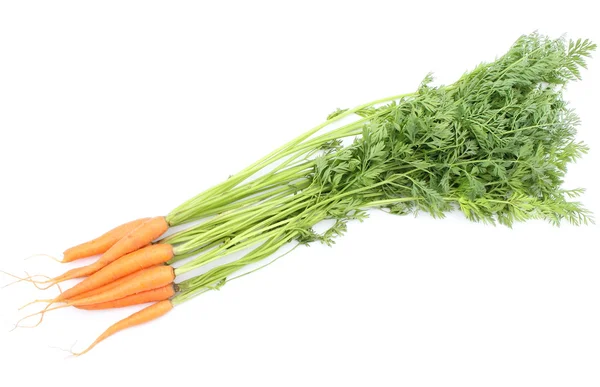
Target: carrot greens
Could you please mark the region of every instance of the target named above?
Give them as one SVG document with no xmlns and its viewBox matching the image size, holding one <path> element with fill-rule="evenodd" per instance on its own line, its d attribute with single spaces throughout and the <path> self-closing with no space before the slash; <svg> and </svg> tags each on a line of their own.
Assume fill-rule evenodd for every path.
<svg viewBox="0 0 600 387">
<path fill-rule="evenodd" d="M 180 219 L 178 214 L 207 213 L 201 202 L 219 192 L 216 209 L 226 201 L 229 207 L 221 213 L 165 240 L 174 245 L 175 256 L 199 251 L 199 255 L 176 269 L 176 275 L 182 274 L 246 248 L 253 249 L 238 261 L 225 264 L 179 284 L 182 293 L 174 298 L 175 303 L 203 289 L 214 287 L 242 268 L 266 258 L 290 242 L 302 244 L 317 241 L 328 244 L 344 232 L 348 221 L 366 218 L 365 209 L 376 207 L 400 215 L 424 211 L 435 217 L 443 217 L 446 212 L 459 209 L 469 220 L 510 226 L 516 221 L 542 219 L 558 226 L 563 220 L 577 225 L 591 222 L 591 214 L 572 198 L 582 193 L 581 189 L 567 190 L 561 187 L 568 165 L 587 151 L 587 146 L 575 140 L 578 118 L 563 99 L 564 85 L 580 78 L 580 71 L 595 45 L 587 40 L 566 42 L 532 34 L 520 38 L 505 55 L 492 62 L 480 65 L 449 86 L 433 86 L 431 74 L 426 77 L 416 92 L 363 105 L 350 110 L 334 112 L 326 122 L 283 147 L 255 165 L 194 199 L 175 212 L 174 219 Z M 298 158 L 310 155 L 297 165 L 280 168 L 252 182 L 239 185 L 251 173 L 290 155 Z M 309 136 L 338 118 L 358 113 L 359 121 L 327 132 L 311 140 Z M 241 202 L 228 202 L 228 193 L 250 192 L 257 187 L 269 187 L 259 195 L 248 196 Z M 313 226 L 326 219 L 334 220 L 334 225 L 324 233 L 315 233 Z M 351 135 L 355 139 L 346 146 L 340 140 Z M 206 243 L 223 242 L 201 251 Z"/>
</svg>

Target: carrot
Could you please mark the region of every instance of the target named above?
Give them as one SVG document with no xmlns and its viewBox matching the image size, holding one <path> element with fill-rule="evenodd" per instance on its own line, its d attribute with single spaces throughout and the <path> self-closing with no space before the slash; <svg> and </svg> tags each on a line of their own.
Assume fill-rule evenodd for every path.
<svg viewBox="0 0 600 387">
<path fill-rule="evenodd" d="M 156 319 L 164 315 L 173 309 L 173 305 L 169 300 L 165 300 L 153 304 L 112 325 L 103 333 L 85 350 L 79 353 L 73 353 L 73 355 L 78 356 L 82 355 L 88 352 L 99 343 L 109 337 L 122 330 L 148 322 Z"/>
<path fill-rule="evenodd" d="M 138 275 L 132 277 L 127 281 L 125 281 L 118 286 L 99 294 L 94 295 L 76 300 L 63 300 L 68 306 L 77 306 L 94 304 L 121 299 L 130 295 L 150 290 L 171 284 L 175 277 L 173 268 L 169 266 L 162 265 L 142 270 Z"/>
<path fill-rule="evenodd" d="M 100 310 L 125 307 L 135 305 L 166 300 L 175 295 L 176 291 L 174 283 L 169 285 L 128 296 L 121 299 L 97 304 L 77 306 L 78 309 L 91 310 Z"/>
<path fill-rule="evenodd" d="M 128 254 L 111 263 L 93 274 L 78 284 L 61 294 L 60 299 L 70 299 L 80 294 L 97 288 L 115 281 L 123 277 L 155 265 L 165 263 L 173 257 L 173 249 L 171 245 L 167 244 L 156 244 L 147 246 L 141 249 Z"/>
<path fill-rule="evenodd" d="M 36 283 L 47 283 L 56 284 L 68 280 L 90 276 L 114 261 L 123 256 L 149 244 L 165 232 L 168 228 L 168 224 L 164 217 L 156 217 L 148 220 L 122 238 L 101 256 L 99 260 L 92 264 L 70 270 L 63 274 L 47 281 L 39 281 Z"/>
<path fill-rule="evenodd" d="M 75 260 L 92 256 L 105 253 L 111 247 L 123 237 L 142 224 L 151 218 L 142 218 L 128 222 L 112 229 L 99 237 L 90 241 L 80 244 L 65 250 L 63 254 L 64 256 L 62 262 L 71 262 Z"/>
<path fill-rule="evenodd" d="M 131 274 L 118 280 L 100 287 L 78 295 L 70 299 L 63 297 L 64 293 L 53 299 L 38 299 L 23 306 L 19 310 L 34 303 L 41 302 L 47 302 L 48 304 L 44 309 L 39 312 L 31 314 L 20 319 L 14 327 L 28 327 L 32 328 L 37 326 L 42 323 L 45 313 L 52 310 L 59 309 L 72 305 L 72 302 L 77 303 L 81 300 L 93 299 L 99 295 L 112 294 L 114 298 L 106 297 L 97 302 L 99 303 L 115 301 L 126 297 L 131 294 L 124 295 L 114 291 L 125 284 L 129 286 L 136 281 L 136 278 L 143 275 L 148 276 L 148 272 L 152 269 L 169 268 L 168 266 L 160 265 L 143 270 Z M 41 315 L 39 320 L 34 326 L 25 326 L 19 325 L 22 321 L 37 315 Z M 66 304 L 51 309 L 49 307 L 58 302 L 62 302 Z M 145 289 L 132 293 L 144 292 L 155 288 Z M 157 285 L 157 289 L 163 285 Z M 76 307 L 81 305 L 77 304 Z M 162 271 L 168 271 L 164 269 Z"/>
<path fill-rule="evenodd" d="M 80 294 L 69 299 L 72 300 L 77 300 L 88 297 L 103 293 L 109 290 L 120 286 L 124 283 L 134 278 L 142 273 L 142 270 L 137 272 L 129 275 L 119 279 L 115 281 L 100 287 Z M 156 265 L 159 266 L 161 265 Z"/>
<path fill-rule="evenodd" d="M 164 233 L 166 232 L 169 226 L 165 218 L 161 216 L 152 218 L 139 226 L 123 237 L 101 256 L 98 262 L 102 264 L 103 267 L 126 254 L 132 252 L 149 244 Z"/>
<path fill-rule="evenodd" d="M 121 299 L 131 295 L 162 287 L 171 284 L 175 277 L 174 270 L 171 266 L 161 265 L 145 269 L 131 276 L 127 281 L 123 281 L 118 287 L 111 288 L 102 293 L 74 300 L 61 300 L 64 304 L 51 309 L 48 308 L 56 301 L 53 300 L 42 310 L 36 313 L 31 314 L 20 319 L 14 327 L 26 327 L 19 324 L 23 321 L 34 316 L 40 315 L 40 320 L 34 326 L 30 326 L 30 328 L 36 327 L 41 323 L 46 312 L 71 306 L 75 307 L 103 303 Z"/>
</svg>

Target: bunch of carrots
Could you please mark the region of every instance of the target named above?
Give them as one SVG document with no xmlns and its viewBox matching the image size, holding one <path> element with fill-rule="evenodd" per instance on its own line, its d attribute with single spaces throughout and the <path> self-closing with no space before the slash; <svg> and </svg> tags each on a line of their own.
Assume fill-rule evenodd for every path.
<svg viewBox="0 0 600 387">
<path fill-rule="evenodd" d="M 40 280 L 33 276 L 18 279 L 49 287 L 75 278 L 82 281 L 51 299 L 33 301 L 47 303 L 44 309 L 25 318 L 39 315 L 41 321 L 47 311 L 68 307 L 90 310 L 116 308 L 151 303 L 147 307 L 112 325 L 79 355 L 85 353 L 116 332 L 163 316 L 176 305 L 246 274 L 257 264 L 269 258 L 290 243 L 298 245 L 320 242 L 332 245 L 334 238 L 344 233 L 347 221 L 364 219 L 368 208 L 381 208 L 397 214 L 424 211 L 437 218 L 452 210 L 462 211 L 469 220 L 510 225 L 517 220 L 544 219 L 556 225 L 565 220 L 577 225 L 592 221 L 590 213 L 578 203 L 569 200 L 583 191 L 562 189 L 561 184 L 567 165 L 586 152 L 587 146 L 574 141 L 578 119 L 562 99 L 564 84 L 580 78 L 580 69 L 596 46 L 587 40 L 566 41 L 533 34 L 520 37 L 505 55 L 492 62 L 482 64 L 449 86 L 431 87 L 429 76 L 416 92 L 389 97 L 344 110 L 335 110 L 326 121 L 296 138 L 219 184 L 210 188 L 182 204 L 165 216 L 139 219 L 120 225 L 97 238 L 65 250 L 62 263 L 99 255 L 93 264 L 70 270 L 57 277 Z M 185 281 L 175 282 L 177 277 L 234 253 L 249 250 L 241 258 L 218 266 Z M 333 226 L 320 235 L 312 227 L 325 220 L 333 220 Z M 182 225 L 184 230 L 166 236 L 169 228 Z M 346 139 L 354 139 L 350 145 L 343 145 Z"/>
<path fill-rule="evenodd" d="M 117 227 L 97 238 L 65 250 L 62 262 L 67 263 L 101 254 L 97 261 L 89 265 L 70 270 L 59 276 L 45 281 L 34 281 L 39 284 L 55 285 L 68 280 L 81 278 L 85 279 L 53 299 L 36 301 L 46 301 L 49 305 L 40 313 L 41 317 L 52 305 L 61 304 L 53 309 L 71 306 L 86 310 L 97 310 L 124 307 L 152 302 L 154 304 L 115 324 L 108 329 L 88 348 L 77 355 L 85 353 L 107 337 L 121 330 L 157 318 L 172 309 L 172 303 L 168 300 L 176 294 L 177 286 L 174 282 L 175 277 L 173 268 L 164 264 L 173 257 L 173 248 L 167 244 L 151 244 L 155 239 L 160 236 L 169 228 L 164 217 L 137 219 Z M 21 280 L 33 281 L 31 277 Z"/>
</svg>

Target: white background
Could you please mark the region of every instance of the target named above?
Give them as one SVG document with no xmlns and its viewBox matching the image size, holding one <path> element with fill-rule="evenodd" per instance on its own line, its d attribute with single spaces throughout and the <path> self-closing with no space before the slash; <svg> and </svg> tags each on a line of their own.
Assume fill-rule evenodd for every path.
<svg viewBox="0 0 600 387">
<path fill-rule="evenodd" d="M 22 259 L 39 251 L 59 255 L 66 247 L 91 238 L 120 223 L 139 217 L 160 215 L 323 120 L 332 110 L 415 89 L 425 74 L 433 70 L 439 83 L 450 83 L 466 71 L 505 52 L 518 35 L 536 30 L 552 36 L 587 37 L 600 43 L 597 14 L 587 1 L 552 2 L 544 1 L 493 2 L 305 1 L 292 5 L 286 2 L 10 1 L 0 2 L 0 232 L 3 238 L 0 268 L 11 271 L 57 274 L 65 268 L 47 259 Z M 554 228 L 542 222 L 532 222 L 509 229 L 470 223 L 456 214 L 444 220 L 392 216 L 376 211 L 364 224 L 352 224 L 334 248 L 318 246 L 302 248 L 264 270 L 186 303 L 158 321 L 114 336 L 78 360 L 50 346 L 83 348 L 111 323 L 133 310 L 99 313 L 63 310 L 50 315 L 41 327 L 7 333 L 18 306 L 32 298 L 57 294 L 55 289 L 42 294 L 23 284 L 0 290 L 0 384 L 79 386 L 131 385 L 274 386 L 600 386 L 600 295 L 599 226 Z M 569 170 L 566 186 L 589 188 L 581 201 L 600 215 L 598 111 L 600 60 L 592 60 L 582 82 L 570 86 L 567 95 L 583 120 L 579 135 L 593 150 Z"/>
</svg>

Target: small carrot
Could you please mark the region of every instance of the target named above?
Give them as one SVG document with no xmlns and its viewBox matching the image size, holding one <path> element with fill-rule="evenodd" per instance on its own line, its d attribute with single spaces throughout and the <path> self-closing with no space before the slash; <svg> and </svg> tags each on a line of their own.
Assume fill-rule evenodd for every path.
<svg viewBox="0 0 600 387">
<path fill-rule="evenodd" d="M 93 274 L 78 284 L 62 293 L 57 301 L 65 299 L 70 299 L 80 294 L 97 288 L 115 281 L 121 278 L 152 266 L 165 263 L 173 257 L 173 249 L 171 245 L 167 244 L 150 245 L 121 257 Z"/>
<path fill-rule="evenodd" d="M 20 324 L 22 321 L 34 316 L 41 315 L 40 320 L 34 326 L 30 326 L 30 328 L 37 326 L 41 323 L 46 312 L 71 306 L 75 307 L 103 303 L 121 299 L 131 295 L 162 287 L 171 284 L 175 277 L 174 270 L 171 266 L 159 265 L 141 271 L 132 275 L 127 281 L 123 281 L 119 286 L 111 288 L 102 293 L 83 298 L 72 300 L 62 300 L 63 305 L 48 309 L 55 301 L 51 300 L 49 304 L 42 310 L 24 317 L 18 321 L 15 327 L 25 327 Z"/>
<path fill-rule="evenodd" d="M 109 337 L 122 330 L 148 322 L 156 319 L 164 315 L 173 309 L 173 305 L 169 300 L 165 300 L 153 304 L 112 325 L 93 342 L 88 348 L 81 352 L 77 353 L 73 353 L 73 355 L 78 356 L 82 355 L 88 352 L 99 343 Z"/>
<path fill-rule="evenodd" d="M 161 287 L 172 283 L 175 277 L 173 268 L 169 266 L 161 265 L 143 270 L 136 276 L 120 284 L 120 286 L 110 289 L 102 293 L 88 297 L 76 300 L 68 300 L 64 302 L 71 306 L 77 306 L 95 304 L 120 299 L 133 294 L 139 293 Z"/>
<path fill-rule="evenodd" d="M 110 290 L 117 288 L 125 283 L 131 283 L 137 276 L 144 274 L 145 270 L 141 270 L 137 272 L 100 287 L 80 294 L 69 299 L 64 298 L 62 291 L 60 295 L 53 299 L 38 299 L 22 306 L 19 310 L 20 310 L 32 304 L 37 303 L 45 302 L 49 304 L 41 311 L 27 316 L 18 321 L 16 326 L 20 326 L 19 323 L 26 319 L 40 314 L 40 319 L 33 327 L 37 326 L 43 322 L 44 314 L 49 311 L 65 307 L 70 305 L 62 305 L 58 307 L 50 309 L 50 308 L 54 303 L 61 302 L 77 301 L 83 299 L 105 293 Z M 106 302 L 115 301 L 116 299 L 104 301 Z M 155 267 L 165 266 L 163 265 L 157 265 Z"/>
<path fill-rule="evenodd" d="M 167 300 L 176 294 L 176 285 L 170 284 L 159 288 L 131 295 L 118 300 L 117 300 L 96 304 L 77 306 L 78 309 L 91 310 L 102 310 L 106 309 L 119 308 L 151 302 L 155 302 Z"/>
<path fill-rule="evenodd" d="M 139 275 L 135 276 L 128 281 L 124 281 L 120 286 L 110 289 L 103 293 L 73 301 L 66 301 L 67 305 L 75 306 L 95 304 L 115 300 L 129 296 L 133 294 L 139 293 L 158 288 L 172 283 L 175 278 L 175 273 L 172 267 L 161 265 L 142 270 Z"/>
<path fill-rule="evenodd" d="M 89 265 L 69 270 L 65 273 L 50 280 L 46 281 L 39 281 L 36 283 L 45 283 L 56 284 L 68 280 L 90 276 L 114 261 L 123 256 L 149 244 L 165 232 L 168 228 L 168 224 L 164 217 L 156 217 L 148 220 L 122 238 L 100 257 L 96 262 Z"/>
<path fill-rule="evenodd" d="M 165 218 L 161 216 L 159 217 L 155 217 L 148 220 L 123 237 L 101 256 L 98 262 L 105 266 L 126 254 L 132 252 L 149 244 L 166 232 L 169 226 Z"/>
<path fill-rule="evenodd" d="M 71 262 L 83 258 L 105 253 L 111 247 L 123 237 L 142 224 L 151 218 L 142 218 L 125 223 L 117 227 L 112 229 L 99 237 L 90 241 L 80 244 L 65 250 L 63 254 L 64 256 L 62 262 Z"/>
<path fill-rule="evenodd" d="M 142 273 L 142 270 L 137 272 L 129 275 L 119 279 L 115 281 L 100 287 L 80 294 L 69 299 L 72 300 L 77 300 L 92 296 L 103 293 L 109 290 L 120 286 L 124 283 L 131 280 Z M 50 302 L 55 300 L 50 300 Z"/>
</svg>

